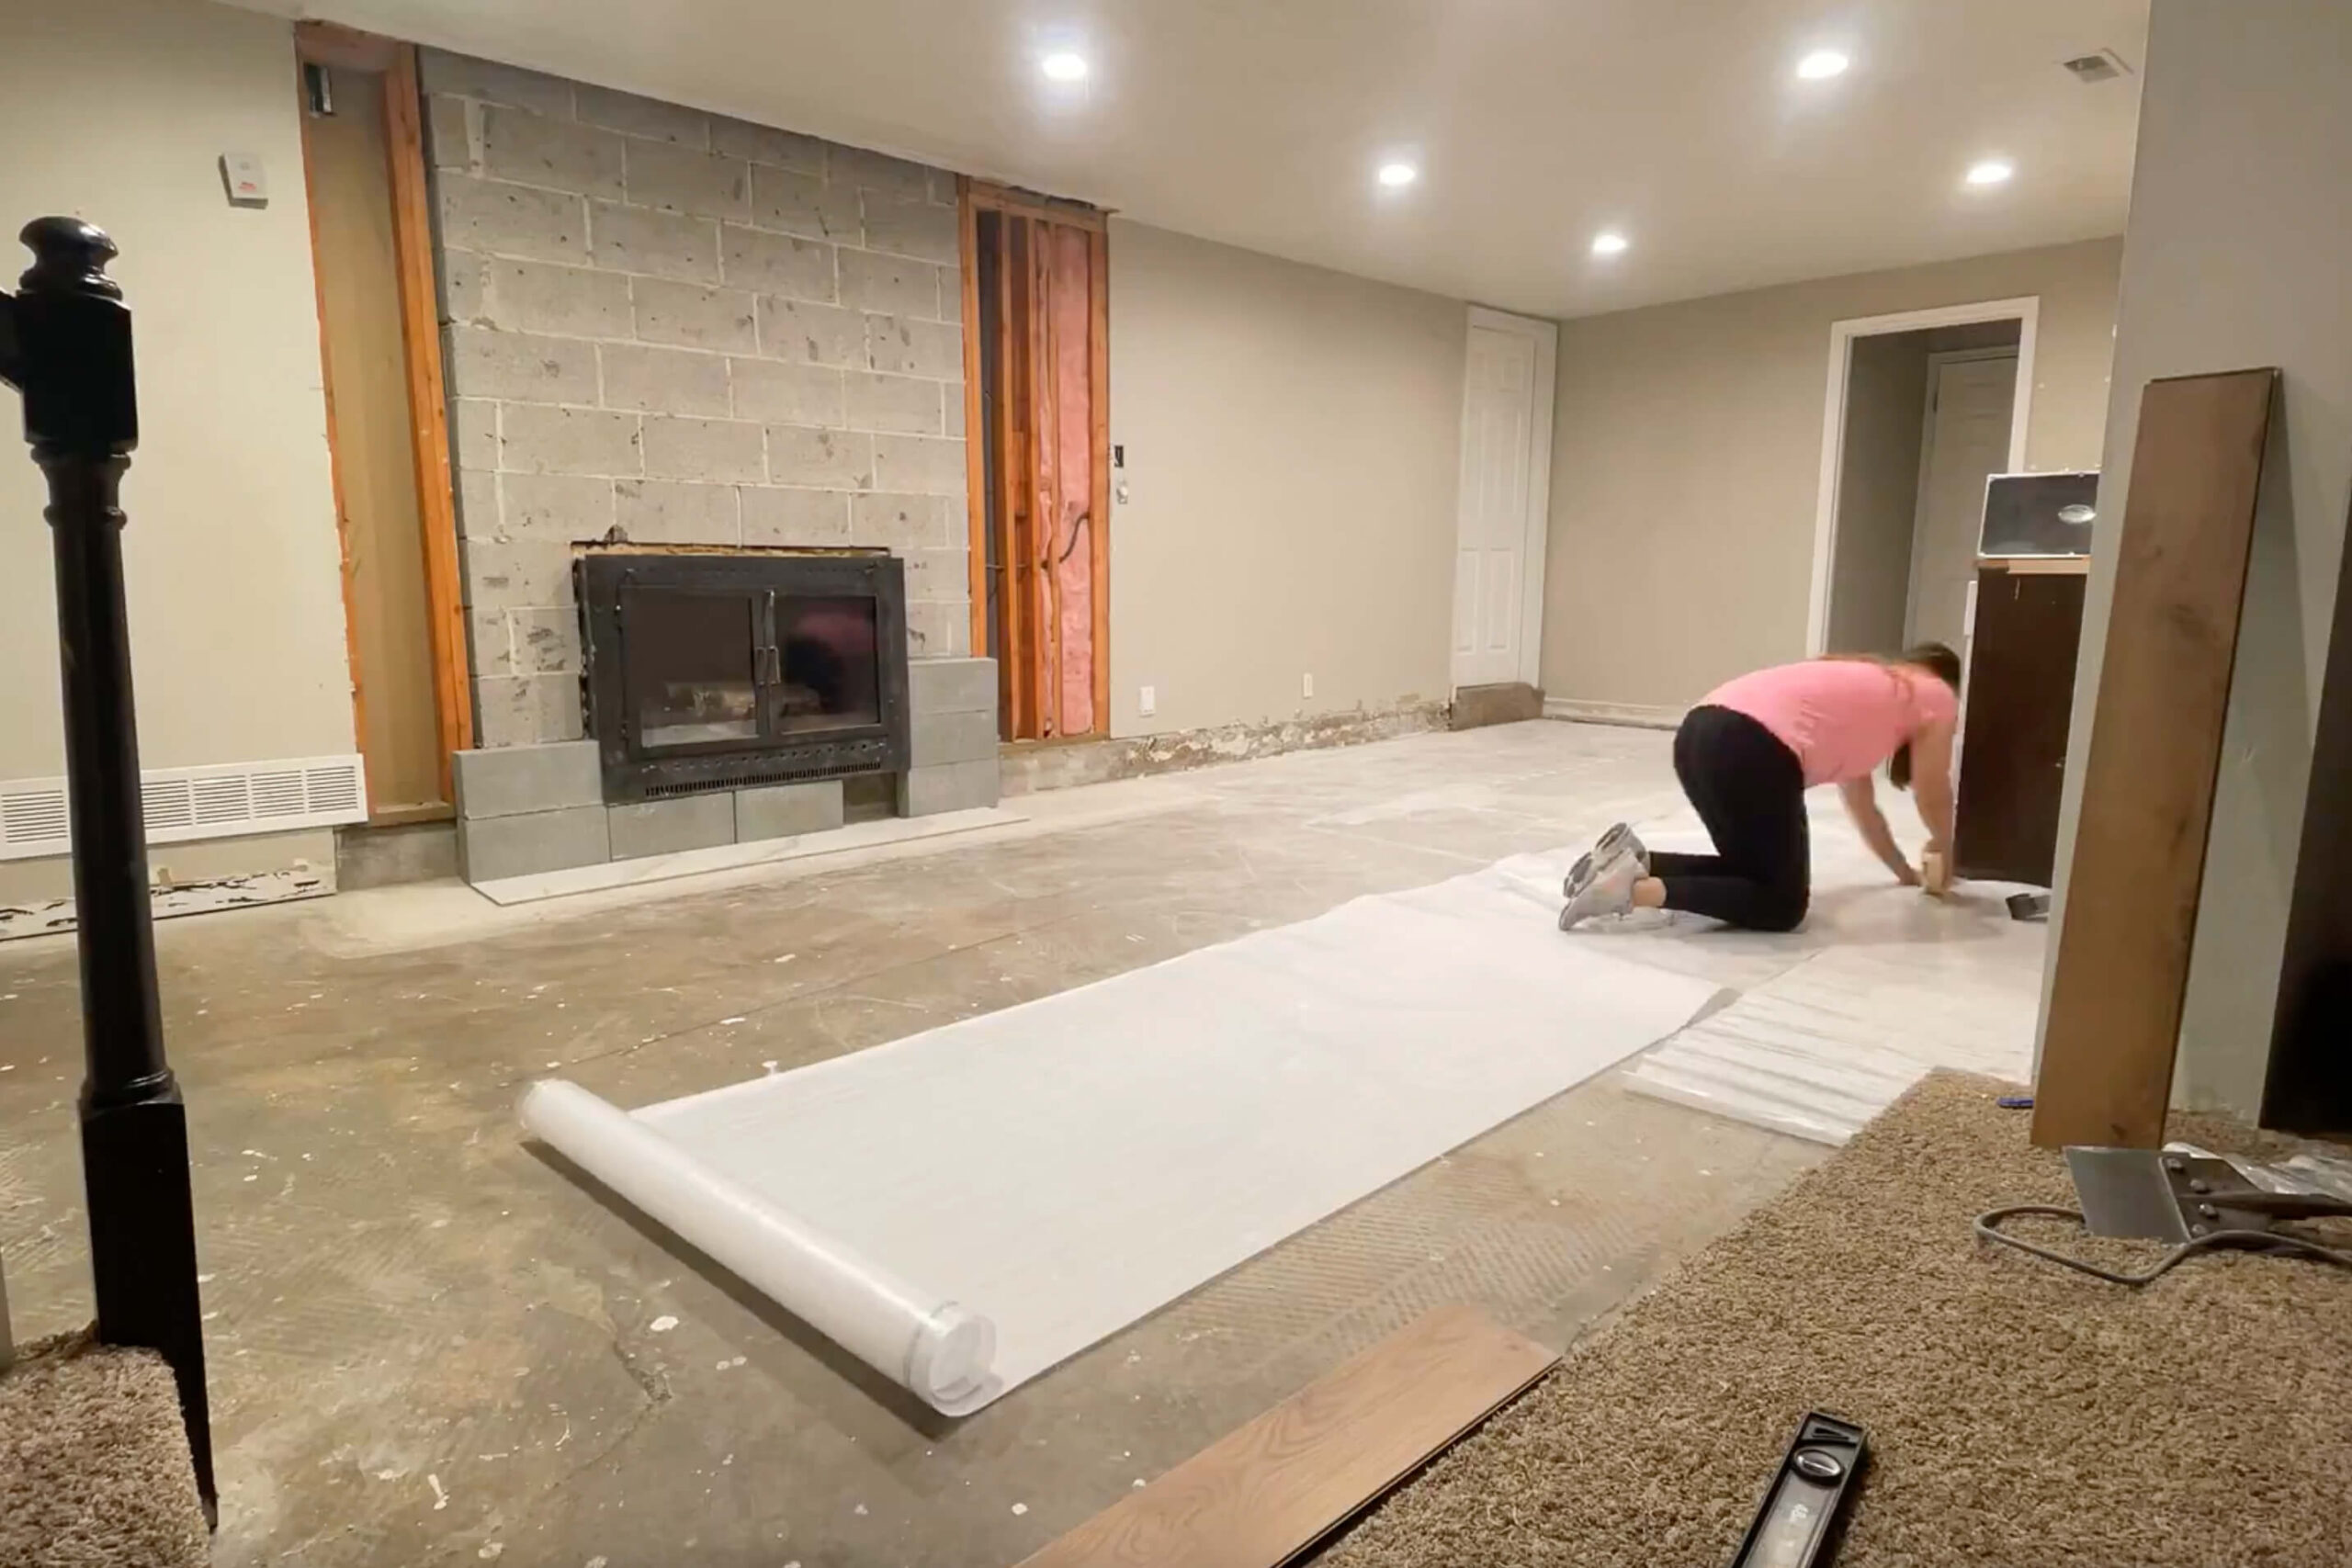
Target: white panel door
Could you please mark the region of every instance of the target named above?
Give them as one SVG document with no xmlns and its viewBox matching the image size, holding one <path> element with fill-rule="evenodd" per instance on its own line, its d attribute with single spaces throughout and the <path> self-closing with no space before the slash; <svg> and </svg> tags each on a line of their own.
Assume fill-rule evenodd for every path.
<svg viewBox="0 0 2352 1568">
<path fill-rule="evenodd" d="M 1530 569 L 1529 549 L 1532 507 L 1537 504 L 1537 440 L 1549 438 L 1538 423 L 1542 337 L 1474 321 L 1469 328 L 1453 615 L 1453 680 L 1456 687 L 1521 680 Z"/>
<path fill-rule="evenodd" d="M 1906 618 L 1906 642 L 1938 641 L 1959 650 L 1965 644 L 1986 479 L 2007 468 L 2018 360 L 2013 356 L 1935 361 L 1930 367 L 1929 399 L 1912 553 L 1912 576 Z"/>
</svg>

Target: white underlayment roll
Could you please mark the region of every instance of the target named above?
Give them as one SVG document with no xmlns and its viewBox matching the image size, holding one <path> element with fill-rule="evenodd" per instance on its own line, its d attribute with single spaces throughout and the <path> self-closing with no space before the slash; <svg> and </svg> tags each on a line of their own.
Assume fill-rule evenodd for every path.
<svg viewBox="0 0 2352 1568">
<path fill-rule="evenodd" d="M 527 1089 L 521 1111 L 524 1126 L 646 1213 L 882 1374 L 947 1415 L 963 1414 L 989 1398 L 996 1332 L 988 1320 L 907 1282 L 697 1160 L 684 1148 L 586 1090 L 562 1080 L 544 1080 Z"/>
<path fill-rule="evenodd" d="M 525 1106 L 530 1129 L 678 1234 L 880 1371 L 948 1414 L 966 1414 L 1306 1227 L 1679 1029 L 1715 996 L 1713 984 L 1621 961 L 1555 930 L 1558 887 L 1571 854 L 1514 861 L 1419 889 L 1356 899 L 1319 916 L 808 1066 L 625 1112 L 569 1084 L 535 1087 Z"/>
</svg>

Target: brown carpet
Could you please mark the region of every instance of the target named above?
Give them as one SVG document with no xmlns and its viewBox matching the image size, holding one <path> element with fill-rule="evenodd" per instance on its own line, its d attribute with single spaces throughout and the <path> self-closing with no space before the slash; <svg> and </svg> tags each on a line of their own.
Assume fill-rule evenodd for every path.
<svg viewBox="0 0 2352 1568">
<path fill-rule="evenodd" d="M 1915 1090 L 1834 1156 L 1576 1350 L 1557 1371 L 1369 1517 L 1320 1561 L 1328 1568 L 1662 1568 L 1726 1562 L 1800 1415 L 1817 1407 L 1863 1423 L 1874 1452 L 1838 1568 L 1963 1563 L 1974 1567 L 2346 1568 L 2352 1551 L 2352 1271 L 2299 1258 L 2238 1254 L 2197 1258 L 2136 1292 L 1976 1242 L 1971 1217 L 2007 1201 L 2074 1202 L 2061 1160 L 2027 1145 L 2027 1115 L 1996 1109 L 1990 1081 L 1940 1074 Z M 2285 1145 L 2199 1122 L 2173 1134 L 2226 1152 L 2275 1152 Z M 2154 1261 L 2154 1244 L 2088 1245 L 2108 1267 Z M 2075 1245 L 2064 1222 L 2022 1221 L 2032 1238 Z M 2352 1233 L 2334 1222 L 2317 1229 L 2342 1247 Z"/>
<path fill-rule="evenodd" d="M 83 1333 L 41 1340 L 25 1348 L 16 1367 L 0 1379 L 0 1563 L 9 1568 L 204 1568 L 211 1554 L 172 1376 L 166 1364 L 150 1352 L 96 1348 Z"/>
</svg>

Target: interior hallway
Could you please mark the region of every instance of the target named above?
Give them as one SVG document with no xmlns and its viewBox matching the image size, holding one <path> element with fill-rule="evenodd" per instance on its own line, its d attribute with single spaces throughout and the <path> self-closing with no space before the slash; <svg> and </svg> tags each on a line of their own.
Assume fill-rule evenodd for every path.
<svg viewBox="0 0 2352 1568">
<path fill-rule="evenodd" d="M 1355 895 L 1431 883 L 1506 855 L 1587 840 L 1615 818 L 1686 820 L 1661 732 L 1533 722 L 1020 798 L 1025 826 L 664 887 L 502 911 L 456 885 L 365 893 L 158 928 L 169 1042 L 188 1095 L 223 1500 L 220 1564 L 501 1562 L 506 1564 L 1007 1564 L 1433 1305 L 1469 1299 L 1547 1344 L 1564 1345 L 1823 1156 L 1820 1147 L 1628 1094 L 1611 1072 L 1499 1128 L 953 1427 L 864 1379 L 731 1281 L 713 1277 L 523 1145 L 514 1112 L 524 1084 L 550 1070 L 634 1106 L 857 1049 L 1326 909 Z M 73 1103 L 80 1071 L 72 947 L 50 939 L 0 950 L 0 1122 L 30 1134 L 0 1152 L 0 1235 L 19 1327 L 28 1336 L 82 1323 L 89 1312 Z M 1992 897 L 1940 907 L 1880 880 L 1849 833 L 1824 826 L 1812 928 L 1789 938 L 1630 930 L 1585 937 L 1746 987 L 1826 944 L 1964 943 L 2020 987 L 2037 984 L 2040 929 L 2009 926 Z"/>
</svg>

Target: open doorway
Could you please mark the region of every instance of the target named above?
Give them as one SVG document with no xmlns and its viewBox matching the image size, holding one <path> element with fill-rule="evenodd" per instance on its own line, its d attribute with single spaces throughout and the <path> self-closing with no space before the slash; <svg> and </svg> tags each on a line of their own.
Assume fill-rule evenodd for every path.
<svg viewBox="0 0 2352 1568">
<path fill-rule="evenodd" d="M 1977 543 L 1986 479 L 2023 468 L 2037 301 L 2029 298 L 1835 323 L 1833 330 L 1807 652 L 1890 652 L 1924 640 L 1965 650 L 1972 615 Z"/>
</svg>

